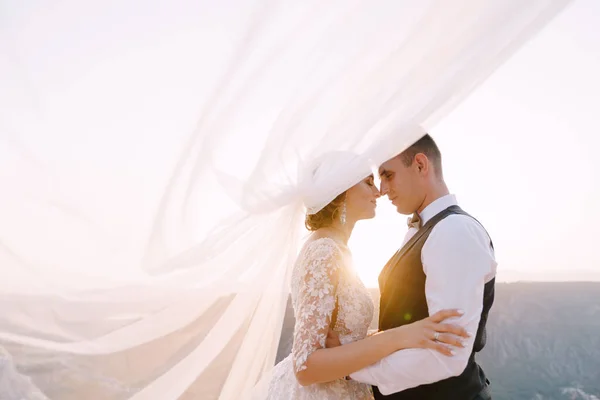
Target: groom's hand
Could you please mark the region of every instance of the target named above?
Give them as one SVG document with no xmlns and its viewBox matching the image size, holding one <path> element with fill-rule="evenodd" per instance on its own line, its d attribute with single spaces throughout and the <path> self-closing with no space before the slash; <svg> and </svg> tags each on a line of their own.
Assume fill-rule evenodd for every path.
<svg viewBox="0 0 600 400">
<path fill-rule="evenodd" d="M 339 339 L 339 334 L 336 332 L 330 329 L 328 332 L 326 339 L 325 347 L 328 348 L 332 348 L 336 347 L 341 346 L 341 343 Z"/>
</svg>

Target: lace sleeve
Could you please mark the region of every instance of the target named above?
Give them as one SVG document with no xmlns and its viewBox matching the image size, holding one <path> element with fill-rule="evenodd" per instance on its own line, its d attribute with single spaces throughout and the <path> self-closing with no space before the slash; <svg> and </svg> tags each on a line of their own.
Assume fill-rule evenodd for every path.
<svg viewBox="0 0 600 400">
<path fill-rule="evenodd" d="M 341 255 L 336 245 L 326 238 L 311 243 L 305 253 L 305 259 L 300 263 L 297 278 L 296 323 L 294 331 L 294 338 L 292 351 L 295 371 L 298 372 L 306 369 L 306 362 L 308 358 L 315 350 L 325 347 L 325 342 L 335 304 L 335 296 L 338 280 L 338 270 L 341 263 Z"/>
</svg>

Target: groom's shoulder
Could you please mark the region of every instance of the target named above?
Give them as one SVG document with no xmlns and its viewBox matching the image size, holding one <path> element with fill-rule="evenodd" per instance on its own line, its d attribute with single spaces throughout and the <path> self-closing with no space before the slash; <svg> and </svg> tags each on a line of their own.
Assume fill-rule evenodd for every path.
<svg viewBox="0 0 600 400">
<path fill-rule="evenodd" d="M 438 237 L 440 236 L 454 239 L 461 238 L 461 240 L 465 240 L 472 239 L 477 241 L 484 240 L 485 242 L 489 241 L 489 235 L 481 223 L 473 217 L 465 213 L 455 213 L 447 216 L 437 223 L 432 230 L 430 236 Z"/>
</svg>

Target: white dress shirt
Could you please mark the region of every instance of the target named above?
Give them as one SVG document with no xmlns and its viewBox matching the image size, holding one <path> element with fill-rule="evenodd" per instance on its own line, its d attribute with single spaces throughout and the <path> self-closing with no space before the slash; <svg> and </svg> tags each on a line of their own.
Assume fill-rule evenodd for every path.
<svg viewBox="0 0 600 400">
<path fill-rule="evenodd" d="M 430 316 L 443 309 L 456 308 L 464 311 L 464 316 L 446 321 L 458 324 L 466 328 L 472 336 L 466 340 L 465 348 L 454 348 L 455 356 L 449 357 L 430 349 L 406 349 L 393 353 L 374 364 L 350 375 L 354 380 L 377 386 L 382 394 L 387 395 L 425 384 L 437 382 L 461 374 L 465 369 L 472 350 L 482 311 L 484 287 L 495 275 L 497 265 L 489 237 L 483 227 L 472 218 L 464 215 L 450 215 L 438 223 L 431 232 L 422 249 L 421 259 L 426 276 L 425 291 Z M 434 216 L 450 206 L 458 204 L 454 195 L 446 195 L 434 201 L 419 214 L 423 225 Z M 405 244 L 418 230 L 411 227 L 405 238 Z"/>
</svg>

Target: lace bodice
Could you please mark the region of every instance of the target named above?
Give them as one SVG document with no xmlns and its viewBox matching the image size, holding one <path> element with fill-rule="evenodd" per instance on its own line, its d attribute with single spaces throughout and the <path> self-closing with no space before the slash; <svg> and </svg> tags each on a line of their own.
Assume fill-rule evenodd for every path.
<svg viewBox="0 0 600 400">
<path fill-rule="evenodd" d="M 349 255 L 345 254 L 345 249 L 329 238 L 321 238 L 307 244 L 295 266 L 292 277 L 292 302 L 296 319 L 293 347 L 294 364 L 296 371 L 304 369 L 307 358 L 316 349 L 325 347 L 325 341 L 336 302 L 335 295 L 338 299 L 338 314 L 335 329 L 340 335 L 340 340 L 343 344 L 364 338 L 373 317 L 373 302 L 368 292 L 352 268 Z"/>
<path fill-rule="evenodd" d="M 295 377 L 295 372 L 306 369 L 306 362 L 309 356 L 318 349 L 325 347 L 325 341 L 332 319 L 337 297 L 337 317 L 334 330 L 339 333 L 341 343 L 344 344 L 365 338 L 373 317 L 374 307 L 371 296 L 353 268 L 349 251 L 346 246 L 329 238 L 320 238 L 306 244 L 300 253 L 294 268 L 291 285 L 292 303 L 296 319 L 292 350 L 292 354 L 276 366 L 269 390 L 269 399 L 324 399 L 328 400 L 349 399 L 372 400 L 371 390 L 369 386 L 353 381 L 341 379 L 321 384 L 315 384 L 303 387 L 299 385 Z"/>
</svg>

